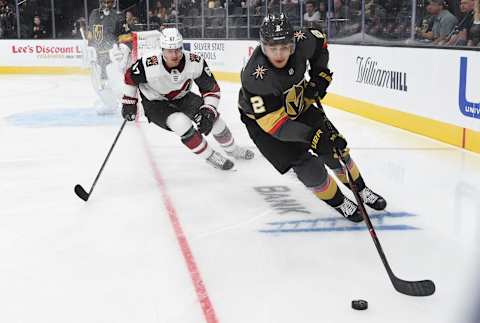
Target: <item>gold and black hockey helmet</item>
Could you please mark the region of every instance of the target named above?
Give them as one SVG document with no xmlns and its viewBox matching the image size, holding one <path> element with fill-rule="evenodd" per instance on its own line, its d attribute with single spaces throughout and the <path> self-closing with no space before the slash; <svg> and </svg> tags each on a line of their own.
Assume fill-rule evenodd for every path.
<svg viewBox="0 0 480 323">
<path fill-rule="evenodd" d="M 286 44 L 294 42 L 293 38 L 294 36 L 294 31 L 287 17 L 283 12 L 278 15 L 274 14 L 268 14 L 264 19 L 260 28 L 260 39 L 263 44 L 267 45 L 282 44 Z"/>
</svg>

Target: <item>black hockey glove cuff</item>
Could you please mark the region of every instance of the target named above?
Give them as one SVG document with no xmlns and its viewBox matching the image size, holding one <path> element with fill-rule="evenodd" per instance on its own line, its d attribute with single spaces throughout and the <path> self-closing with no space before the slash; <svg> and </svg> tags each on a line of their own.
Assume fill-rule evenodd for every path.
<svg viewBox="0 0 480 323">
<path fill-rule="evenodd" d="M 202 134 L 207 135 L 210 133 L 216 120 L 218 117 L 218 113 L 216 109 L 212 106 L 210 105 L 204 105 L 200 107 L 199 112 L 195 115 L 194 119 L 196 124 L 197 124 L 197 128 Z"/>
<path fill-rule="evenodd" d="M 319 128 L 314 131 L 310 142 L 310 146 L 313 151 L 319 155 L 326 155 L 324 154 L 330 155 L 334 154 L 336 148 L 341 151 L 341 152 L 345 150 L 347 146 L 347 142 L 344 137 L 340 134 L 336 133 L 332 133 L 321 131 L 323 130 Z"/>
<path fill-rule="evenodd" d="M 323 99 L 327 93 L 326 91 L 332 80 L 333 73 L 326 69 L 319 72 L 318 74 L 311 76 L 309 81 L 305 87 L 304 94 L 305 102 L 308 106 L 314 103 L 317 98 Z"/>
<path fill-rule="evenodd" d="M 134 121 L 137 113 L 137 105 L 138 99 L 124 95 L 122 99 L 122 116 L 125 120 L 130 121 Z"/>
</svg>

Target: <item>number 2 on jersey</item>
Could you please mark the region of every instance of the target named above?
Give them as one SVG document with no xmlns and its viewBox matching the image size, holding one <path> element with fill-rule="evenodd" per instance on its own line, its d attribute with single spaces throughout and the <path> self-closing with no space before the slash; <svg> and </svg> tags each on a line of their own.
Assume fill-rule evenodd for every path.
<svg viewBox="0 0 480 323">
<path fill-rule="evenodd" d="M 254 113 L 262 113 L 266 111 L 262 97 L 258 96 L 254 96 L 250 98 Z"/>
</svg>

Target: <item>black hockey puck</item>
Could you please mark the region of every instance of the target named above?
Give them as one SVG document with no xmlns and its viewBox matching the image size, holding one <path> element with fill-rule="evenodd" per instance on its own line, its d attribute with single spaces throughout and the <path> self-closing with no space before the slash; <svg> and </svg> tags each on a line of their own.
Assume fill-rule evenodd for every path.
<svg viewBox="0 0 480 323">
<path fill-rule="evenodd" d="M 352 300 L 352 304 L 351 305 L 353 309 L 360 310 L 366 310 L 368 307 L 368 302 L 364 300 Z"/>
</svg>

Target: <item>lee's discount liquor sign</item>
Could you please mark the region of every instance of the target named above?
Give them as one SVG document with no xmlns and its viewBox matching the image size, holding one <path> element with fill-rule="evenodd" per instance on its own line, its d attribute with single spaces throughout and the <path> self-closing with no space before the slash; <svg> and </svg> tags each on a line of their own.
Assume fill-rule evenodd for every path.
<svg viewBox="0 0 480 323">
<path fill-rule="evenodd" d="M 80 40 L 2 40 L 0 43 L 0 49 L 3 54 L 2 61 L 2 66 L 54 66 L 77 67 L 82 66 L 82 55 L 84 43 Z"/>
</svg>

